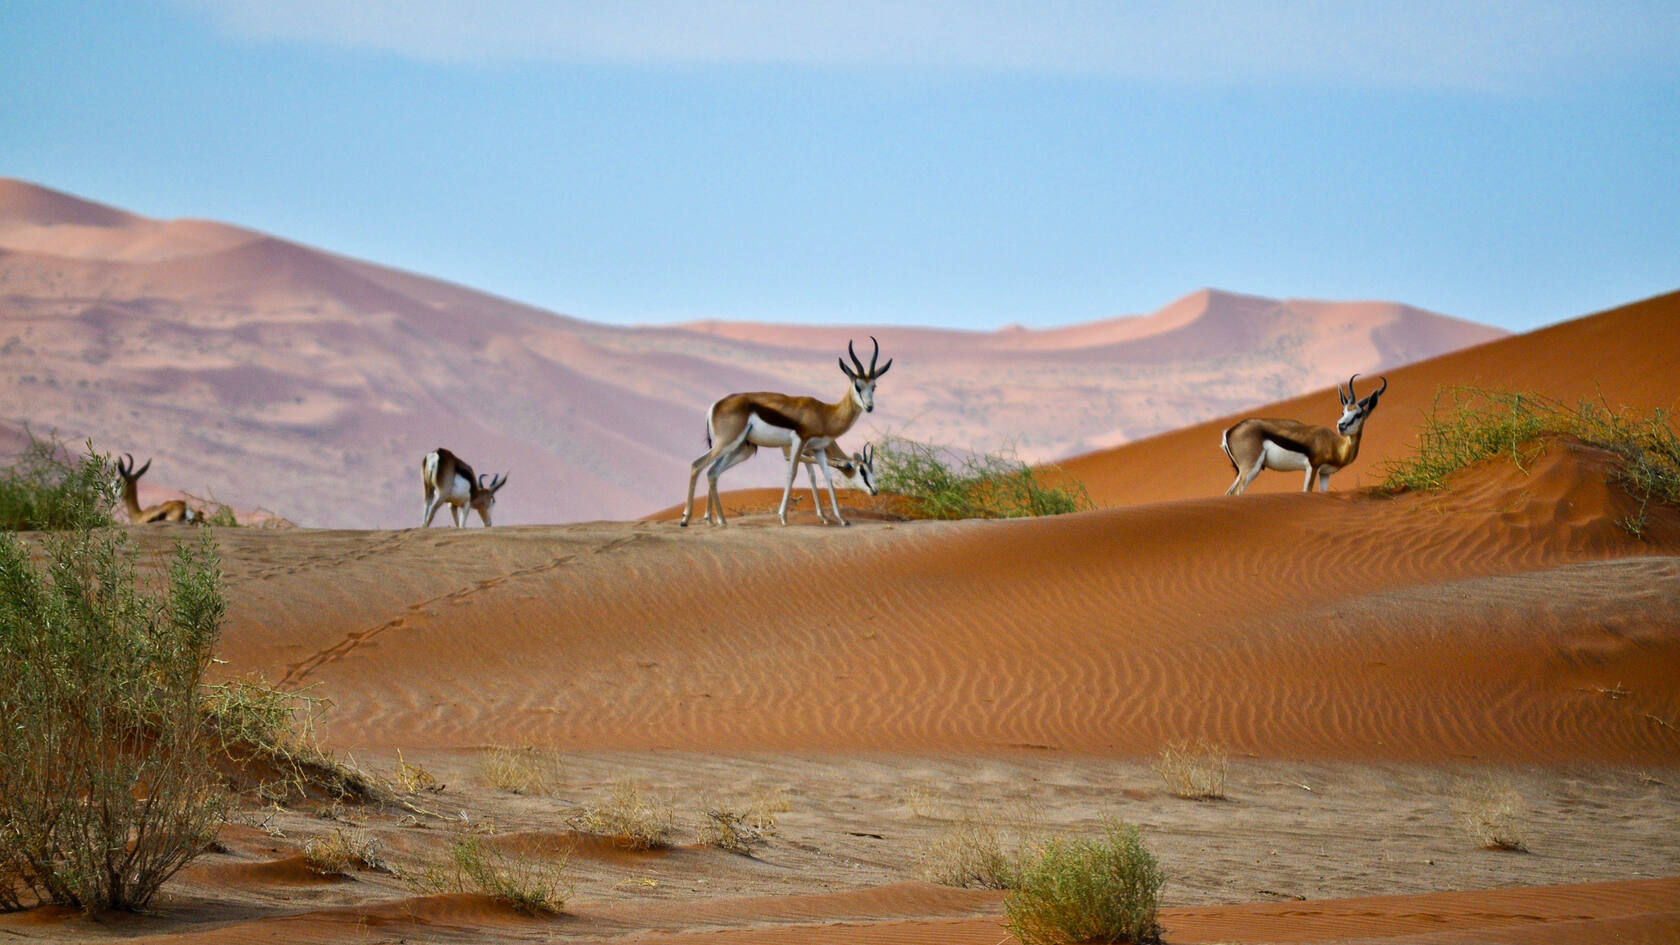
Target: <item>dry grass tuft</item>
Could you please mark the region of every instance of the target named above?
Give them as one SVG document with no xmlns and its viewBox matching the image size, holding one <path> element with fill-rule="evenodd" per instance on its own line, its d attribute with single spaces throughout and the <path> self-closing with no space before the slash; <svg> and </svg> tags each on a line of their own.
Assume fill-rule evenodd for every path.
<svg viewBox="0 0 1680 945">
<path fill-rule="evenodd" d="M 423 790 L 438 792 L 442 789 L 435 776 L 420 766 L 407 763 L 399 748 L 397 761 L 389 782 L 402 793 L 413 794 Z"/>
<path fill-rule="evenodd" d="M 306 865 L 314 872 L 328 876 L 345 874 L 353 866 L 369 870 L 384 870 L 385 866 L 379 855 L 379 846 L 377 838 L 362 830 L 347 831 L 339 827 L 329 834 L 318 835 L 306 841 L 303 852 Z"/>
<path fill-rule="evenodd" d="M 1014 887 L 1020 868 L 1020 850 L 1005 851 L 1005 829 L 995 820 L 964 817 L 929 843 L 919 858 L 919 872 L 924 880 L 948 886 L 989 889 L 1009 889 Z"/>
<path fill-rule="evenodd" d="M 409 881 L 424 893 L 463 892 L 482 894 L 519 912 L 529 915 L 554 915 L 562 912 L 570 889 L 564 878 L 566 861 L 552 863 L 526 858 L 509 858 L 476 836 L 465 836 L 453 843 L 447 863 L 430 863 Z"/>
<path fill-rule="evenodd" d="M 516 748 L 494 746 L 483 751 L 479 758 L 479 772 L 484 782 L 493 787 L 523 795 L 545 794 L 553 790 L 559 781 L 559 757 L 554 751 L 541 751 L 532 747 Z"/>
<path fill-rule="evenodd" d="M 1164 747 L 1159 754 L 1154 768 L 1172 792 L 1179 797 L 1196 800 L 1225 799 L 1228 764 L 1225 752 L 1218 746 L 1199 738 L 1194 740 L 1175 742 Z"/>
<path fill-rule="evenodd" d="M 675 831 L 674 814 L 669 804 L 656 802 L 644 795 L 639 785 L 631 780 L 615 784 L 611 798 L 603 805 L 587 809 L 569 819 L 569 823 L 578 830 L 611 838 L 621 847 L 632 850 L 647 850 L 668 846 Z"/>
<path fill-rule="evenodd" d="M 1457 790 L 1456 805 L 1461 824 L 1484 849 L 1527 852 L 1524 830 L 1528 812 L 1527 803 L 1507 778 L 1491 776 L 1462 782 Z"/>
</svg>

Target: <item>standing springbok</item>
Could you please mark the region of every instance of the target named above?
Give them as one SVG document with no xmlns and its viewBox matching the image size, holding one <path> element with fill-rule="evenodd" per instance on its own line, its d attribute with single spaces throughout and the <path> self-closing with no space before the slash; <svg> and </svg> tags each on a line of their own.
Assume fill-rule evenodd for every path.
<svg viewBox="0 0 1680 945">
<path fill-rule="evenodd" d="M 1388 384 L 1384 377 L 1379 388 L 1364 398 L 1357 398 L 1352 385 L 1356 374 L 1349 381 L 1345 392 L 1338 386 L 1343 412 L 1334 428 L 1305 424 L 1295 420 L 1251 418 L 1243 420 L 1224 431 L 1221 446 L 1236 470 L 1236 478 L 1226 495 L 1242 494 L 1263 468 L 1281 471 L 1306 471 L 1303 491 L 1313 491 L 1315 480 L 1320 491 L 1328 491 L 1329 476 L 1355 461 L 1358 454 L 1363 426 Z"/>
<path fill-rule="evenodd" d="M 197 513 L 182 500 L 168 500 L 146 508 L 141 507 L 138 500 L 137 482 L 147 471 L 152 463 L 150 459 L 136 471 L 132 454 L 125 454 L 127 460 L 120 459 L 116 461 L 116 469 L 122 481 L 122 498 L 131 524 L 147 524 L 161 522 L 185 522 L 192 523 L 197 521 Z"/>
<path fill-rule="evenodd" d="M 829 444 L 824 450 L 828 470 L 839 475 L 829 479 L 829 495 L 835 519 L 841 525 L 849 525 L 841 514 L 835 493 L 835 486 L 857 489 L 873 496 L 880 494 L 874 478 L 874 447 L 866 444 L 863 452 L 848 454 L 836 441 Z M 804 466 L 809 476 L 815 511 L 821 523 L 825 524 L 829 521 L 823 510 L 816 472 L 817 461 L 808 447 L 799 457 L 799 463 Z M 744 441 L 734 453 L 718 461 L 718 474 L 756 455 L 757 446 Z M 708 520 L 712 516 L 715 502 L 715 513 L 719 524 L 724 524 L 721 499 L 717 497 L 714 476 L 708 495 Z M 792 447 L 784 445 L 782 451 L 786 460 Z"/>
<path fill-rule="evenodd" d="M 837 520 L 843 525 L 848 524 L 840 515 L 828 463 L 829 447 L 852 427 L 862 412 L 873 412 L 875 383 L 891 368 L 892 359 L 877 369 L 880 345 L 873 336 L 874 350 L 869 368 L 865 368 L 849 341 L 847 350 L 856 369 L 837 359 L 849 382 L 848 392 L 836 403 L 827 403 L 812 397 L 763 392 L 731 394 L 713 403 L 707 411 L 708 451 L 692 462 L 686 504 L 679 524 L 686 528 L 691 518 L 697 479 L 704 468 L 708 478 L 707 522 L 725 525 L 717 483 L 720 474 L 763 446 L 786 447 L 788 467 L 783 495 L 778 510 L 778 518 L 784 526 L 792 485 L 801 462 L 809 460 L 822 470 Z"/>
<path fill-rule="evenodd" d="M 446 448 L 439 447 L 422 460 L 422 476 L 425 498 L 422 527 L 429 527 L 440 505 L 448 503 L 455 527 L 464 527 L 468 508 L 478 511 L 485 527 L 491 527 L 495 494 L 507 481 L 507 474 L 496 475 L 486 484 L 482 475 L 475 478 L 471 467 Z"/>
</svg>

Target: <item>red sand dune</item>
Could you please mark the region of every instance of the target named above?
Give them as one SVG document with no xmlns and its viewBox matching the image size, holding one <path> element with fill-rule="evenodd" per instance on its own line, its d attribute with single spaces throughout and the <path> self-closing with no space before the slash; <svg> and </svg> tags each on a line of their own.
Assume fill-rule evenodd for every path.
<svg viewBox="0 0 1680 945">
<path fill-rule="evenodd" d="M 1636 506 L 1608 477 L 1604 454 L 1561 442 L 1523 473 L 1499 461 L 1466 472 L 1445 495 L 1275 495 L 1161 504 L 1036 521 L 876 524 L 827 529 L 772 526 L 763 515 L 724 529 L 654 523 L 423 532 L 224 533 L 234 607 L 223 672 L 262 672 L 291 686 L 316 685 L 336 703 L 334 739 L 347 746 L 463 747 L 497 742 L 595 749 L 997 751 L 1029 745 L 1116 755 L 1148 754 L 1169 738 L 1201 734 L 1255 756 L 1665 763 L 1680 749 L 1680 733 L 1651 720 L 1680 718 L 1680 565 L 1680 526 L 1664 511 L 1638 540 L 1616 523 Z M 1592 691 L 1621 683 L 1636 695 L 1612 703 Z"/>
<path fill-rule="evenodd" d="M 1415 452 L 1417 430 L 1443 390 L 1459 386 L 1535 393 L 1571 404 L 1587 399 L 1614 408 L 1673 409 L 1680 401 L 1675 385 L 1676 352 L 1680 350 L 1680 291 L 1387 371 L 1390 386 L 1365 429 L 1358 460 L 1331 480 L 1331 488 L 1345 490 L 1382 481 L 1384 464 Z M 1221 495 L 1235 476 L 1219 445 L 1222 431 L 1244 416 L 1290 417 L 1312 423 L 1333 424 L 1341 411 L 1333 388 L 1190 426 L 1126 445 L 1065 460 L 1058 464 L 1085 484 L 1098 505 L 1126 505 Z M 1255 481 L 1249 492 L 1299 491 L 1302 476 L 1267 471 Z M 1377 379 L 1367 376 L 1355 383 L 1361 396 L 1373 389 Z"/>
</svg>

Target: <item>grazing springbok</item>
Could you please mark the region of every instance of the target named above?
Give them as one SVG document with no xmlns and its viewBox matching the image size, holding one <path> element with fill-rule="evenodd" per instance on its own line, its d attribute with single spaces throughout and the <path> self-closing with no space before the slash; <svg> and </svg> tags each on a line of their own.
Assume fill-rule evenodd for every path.
<svg viewBox="0 0 1680 945">
<path fill-rule="evenodd" d="M 1353 388 L 1356 373 L 1349 381 L 1345 392 L 1338 386 L 1343 412 L 1334 429 L 1287 419 L 1246 418 L 1224 431 L 1221 446 L 1236 470 L 1236 478 L 1226 495 L 1242 494 L 1263 468 L 1281 471 L 1306 471 L 1303 491 L 1312 491 L 1316 482 L 1320 491 L 1328 491 L 1328 480 L 1333 473 L 1352 463 L 1357 457 L 1364 423 L 1374 410 L 1387 385 L 1385 377 L 1379 388 L 1364 398 L 1357 398 Z"/>
<path fill-rule="evenodd" d="M 691 518 L 697 479 L 704 468 L 708 478 L 707 520 L 715 525 L 725 525 L 717 483 L 720 473 L 756 452 L 757 447 L 784 447 L 789 466 L 777 517 L 784 526 L 793 483 L 801 462 L 811 462 L 823 472 L 837 520 L 844 526 L 834 494 L 829 464 L 830 447 L 851 428 L 862 413 L 873 411 L 875 382 L 891 368 L 892 359 L 878 369 L 879 343 L 871 336 L 874 348 L 869 368 L 865 368 L 849 341 L 847 350 L 855 367 L 848 367 L 843 359 L 836 359 L 849 382 L 847 393 L 836 403 L 827 403 L 813 397 L 764 392 L 731 394 L 713 403 L 707 411 L 708 451 L 692 462 L 686 504 L 679 524 L 686 528 Z"/>
<path fill-rule="evenodd" d="M 422 460 L 422 476 L 425 499 L 422 527 L 429 527 L 440 505 L 448 503 L 455 527 L 464 527 L 468 509 L 477 510 L 486 528 L 491 526 L 495 494 L 507 481 L 507 474 L 495 476 L 486 484 L 482 475 L 475 478 L 471 467 L 446 448 L 439 447 Z"/>
<path fill-rule="evenodd" d="M 872 445 L 866 445 L 862 453 L 849 454 L 836 442 L 831 442 L 824 450 L 828 470 L 839 475 L 829 478 L 829 495 L 835 519 L 841 525 L 849 525 L 841 515 L 835 492 L 835 486 L 857 489 L 872 496 L 879 495 L 879 490 L 875 483 L 873 463 L 874 449 Z M 809 448 L 799 456 L 799 463 L 804 466 L 809 475 L 814 507 L 820 522 L 827 525 L 828 519 L 823 511 L 816 473 L 816 461 Z M 744 442 L 734 453 L 720 461 L 719 474 L 756 454 L 757 446 Z M 707 518 L 711 519 L 714 513 L 718 524 L 724 524 L 721 499 L 718 495 L 714 476 L 709 485 Z M 791 446 L 782 446 L 784 458 L 791 452 Z"/>
<path fill-rule="evenodd" d="M 195 523 L 198 519 L 198 514 L 181 499 L 168 500 L 146 508 L 141 507 L 138 500 L 137 482 L 147 471 L 151 464 L 151 459 L 138 469 L 134 468 L 133 454 L 125 454 L 127 460 L 120 459 L 116 460 L 116 469 L 122 481 L 122 499 L 131 524 L 147 524 L 161 522 L 180 522 Z"/>
</svg>

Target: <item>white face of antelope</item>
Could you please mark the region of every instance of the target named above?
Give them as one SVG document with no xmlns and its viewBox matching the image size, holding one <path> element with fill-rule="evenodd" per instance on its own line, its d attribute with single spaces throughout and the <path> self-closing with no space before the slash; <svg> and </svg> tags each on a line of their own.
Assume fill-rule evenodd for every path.
<svg viewBox="0 0 1680 945">
<path fill-rule="evenodd" d="M 1365 420 L 1375 408 L 1381 395 L 1387 389 L 1387 382 L 1384 378 L 1380 387 L 1364 398 L 1357 398 L 1354 391 L 1353 382 L 1359 375 L 1355 374 L 1350 378 L 1345 392 L 1339 388 L 1338 392 L 1344 409 L 1342 415 L 1337 423 L 1337 431 L 1344 436 L 1352 436 L 1360 431 Z"/>
<path fill-rule="evenodd" d="M 858 407 L 867 412 L 873 412 L 875 384 L 878 379 L 886 373 L 893 363 L 891 359 L 877 369 L 879 345 L 875 338 L 871 336 L 874 350 L 870 364 L 866 369 L 858 358 L 850 341 L 848 345 L 848 352 L 855 367 L 848 367 L 844 360 L 839 361 L 840 368 L 847 376 L 851 382 L 851 397 Z"/>
<path fill-rule="evenodd" d="M 834 467 L 839 476 L 839 484 L 865 492 L 872 496 L 880 494 L 875 479 L 872 460 L 874 456 L 869 448 L 863 453 L 854 453 L 846 464 Z"/>
</svg>

